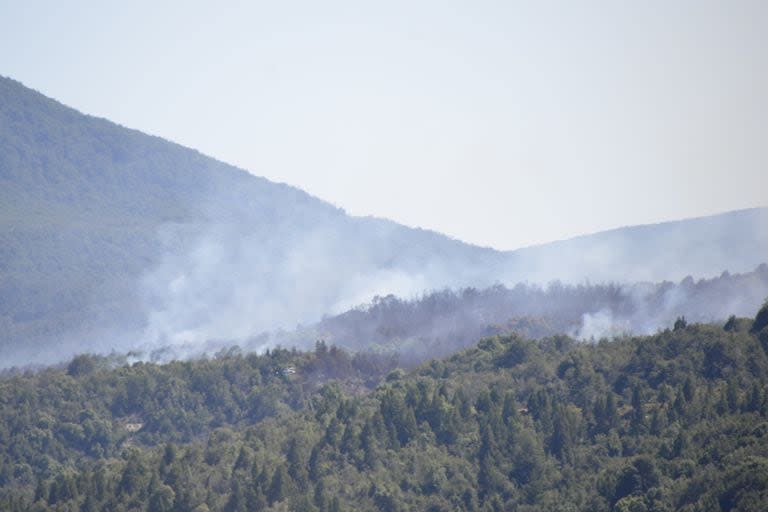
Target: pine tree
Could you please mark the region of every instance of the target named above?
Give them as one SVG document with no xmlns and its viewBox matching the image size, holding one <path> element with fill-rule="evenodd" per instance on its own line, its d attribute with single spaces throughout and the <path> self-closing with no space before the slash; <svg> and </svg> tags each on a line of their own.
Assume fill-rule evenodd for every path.
<svg viewBox="0 0 768 512">
<path fill-rule="evenodd" d="M 286 457 L 288 467 L 287 471 L 289 475 L 298 487 L 300 491 L 304 491 L 307 489 L 309 477 L 307 469 L 307 463 L 296 439 L 295 438 L 290 441 Z"/>
<path fill-rule="evenodd" d="M 284 466 L 278 466 L 273 475 L 267 494 L 267 499 L 270 506 L 285 499 L 288 494 L 288 487 L 289 476 Z"/>
</svg>

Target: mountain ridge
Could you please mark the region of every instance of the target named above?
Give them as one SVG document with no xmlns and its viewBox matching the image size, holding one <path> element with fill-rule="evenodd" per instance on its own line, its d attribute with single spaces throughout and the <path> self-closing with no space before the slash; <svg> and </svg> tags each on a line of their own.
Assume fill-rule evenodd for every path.
<svg viewBox="0 0 768 512">
<path fill-rule="evenodd" d="M 726 210 L 712 213 L 652 222 L 646 222 L 638 224 L 627 224 L 611 228 L 604 229 L 547 241 L 523 246 L 517 248 L 501 251 L 504 252 L 514 252 L 538 248 L 545 246 L 550 246 L 561 243 L 572 242 L 600 235 L 607 235 L 629 230 L 635 230 L 650 229 L 667 225 L 708 220 L 722 216 L 737 215 L 768 209 L 768 205 L 759 205 L 757 206 L 747 207 L 730 210 Z"/>
<path fill-rule="evenodd" d="M 753 270 L 768 255 L 768 208 L 717 216 L 691 223 L 684 220 L 587 235 L 542 246 L 505 251 L 475 246 L 428 229 L 403 226 L 387 219 L 355 216 L 298 188 L 268 180 L 165 139 L 81 113 L 11 79 L 0 77 L 0 342 L 0 358 L 10 359 L 18 346 L 50 349 L 67 356 L 83 350 L 128 349 L 138 341 L 171 343 L 220 338 L 245 338 L 267 329 L 290 327 L 369 302 L 373 296 L 393 294 L 406 298 L 431 290 L 521 282 L 677 280 L 688 274 L 702 277 Z M 678 253 L 675 266 L 659 254 Z M 695 233 L 687 233 L 687 226 L 700 224 Z"/>
<path fill-rule="evenodd" d="M 489 245 L 471 243 L 456 237 L 425 227 L 400 223 L 387 218 L 374 215 L 352 215 L 347 213 L 344 208 L 336 205 L 299 187 L 283 182 L 275 181 L 238 166 L 206 154 L 192 147 L 184 145 L 167 138 L 129 127 L 100 116 L 93 115 L 80 111 L 23 84 L 13 78 L 0 75 L 0 86 L 5 82 L 34 94 L 39 99 L 57 108 L 98 123 L 103 123 L 111 128 L 119 128 L 137 136 L 149 138 L 183 151 L 190 152 L 203 159 L 212 161 L 216 164 L 238 172 L 245 176 L 279 187 L 291 190 L 334 209 L 354 219 L 369 220 L 390 223 L 413 230 L 434 234 L 465 245 L 480 249 L 486 249 L 497 253 L 512 254 L 521 251 L 527 251 L 559 244 L 571 243 L 598 236 L 608 236 L 629 230 L 641 230 L 712 219 L 722 216 L 736 215 L 768 209 L 768 205 L 760 205 L 713 213 L 638 224 L 629 224 L 585 233 L 509 249 L 499 249 Z"/>
</svg>

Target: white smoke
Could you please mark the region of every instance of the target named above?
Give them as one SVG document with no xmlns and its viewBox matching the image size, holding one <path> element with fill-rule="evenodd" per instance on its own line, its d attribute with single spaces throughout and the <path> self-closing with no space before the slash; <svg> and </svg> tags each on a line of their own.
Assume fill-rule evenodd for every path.
<svg viewBox="0 0 768 512">
<path fill-rule="evenodd" d="M 573 331 L 570 335 L 585 341 L 594 341 L 602 339 L 612 339 L 626 334 L 630 332 L 630 327 L 627 320 L 614 318 L 612 311 L 608 309 L 602 309 L 594 313 L 587 313 L 582 316 L 581 326 Z"/>
<path fill-rule="evenodd" d="M 293 329 L 298 325 L 317 321 L 325 314 L 336 314 L 371 300 L 374 296 L 394 293 L 401 297 L 414 297 L 440 279 L 436 271 L 430 276 L 396 267 L 375 265 L 376 258 L 365 247 L 351 252 L 348 244 L 341 243 L 339 230 L 326 226 L 302 230 L 301 234 L 244 232 L 242 227 L 231 223 L 207 227 L 180 247 L 168 251 L 160 264 L 143 278 L 142 285 L 148 316 L 143 345 L 148 349 L 159 346 L 200 344 L 213 339 L 244 340 L 266 330 Z"/>
<path fill-rule="evenodd" d="M 401 298 L 415 298 L 430 290 L 467 286 L 484 287 L 501 281 L 508 285 L 521 281 L 535 283 L 566 275 L 565 282 L 608 281 L 625 270 L 619 263 L 643 240 L 663 248 L 682 236 L 679 225 L 666 226 L 660 235 L 645 227 L 633 235 L 618 232 L 522 251 L 518 256 L 487 252 L 465 246 L 457 250 L 457 243 L 429 233 L 410 230 L 384 221 L 352 218 L 332 213 L 320 219 L 298 215 L 287 217 L 269 212 L 264 219 L 247 212 L 229 220 L 191 225 L 166 225 L 159 234 L 167 248 L 159 265 L 151 269 L 140 282 L 147 319 L 142 348 L 148 352 L 170 346 L 185 352 L 237 342 L 254 350 L 272 345 L 276 337 L 259 334 L 273 331 L 293 332 L 328 315 L 334 315 L 371 301 L 373 297 L 393 294 Z M 569 333 L 581 339 L 611 338 L 625 333 L 650 334 L 671 325 L 676 317 L 684 314 L 692 321 L 718 321 L 723 314 L 753 314 L 752 305 L 761 303 L 760 287 L 745 286 L 743 295 L 729 293 L 722 296 L 727 303 L 698 303 L 694 289 L 696 284 L 690 277 L 677 284 L 621 283 L 622 304 L 619 309 L 598 305 L 582 314 L 581 324 Z M 659 270 L 663 258 L 654 258 L 653 263 L 624 274 L 628 278 L 649 278 L 667 273 Z M 740 257 L 738 266 L 765 256 L 757 254 Z M 729 258 L 719 254 L 706 268 L 710 269 Z M 765 241 L 764 233 L 751 233 L 757 246 Z M 679 273 L 682 263 L 675 261 L 668 273 Z M 445 319 L 437 324 L 450 325 L 456 319 Z M 756 215 L 761 223 L 765 217 L 765 210 Z M 280 335 L 279 340 L 290 340 L 292 336 Z"/>
</svg>

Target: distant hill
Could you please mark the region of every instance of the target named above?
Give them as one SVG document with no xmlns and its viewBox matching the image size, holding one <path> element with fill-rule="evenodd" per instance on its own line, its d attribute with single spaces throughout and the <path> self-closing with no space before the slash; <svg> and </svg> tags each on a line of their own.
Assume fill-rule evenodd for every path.
<svg viewBox="0 0 768 512">
<path fill-rule="evenodd" d="M 768 260 L 768 208 L 752 208 L 703 217 L 654 224 L 626 227 L 514 251 L 516 259 L 514 267 L 516 274 L 535 281 L 551 279 L 554 274 L 564 280 L 576 281 L 586 278 L 596 281 L 619 281 L 623 282 L 642 281 L 679 280 L 686 276 L 713 277 L 725 270 L 742 273 L 753 270 L 757 265 Z"/>
<path fill-rule="evenodd" d="M 266 180 L 173 143 L 79 113 L 12 80 L 0 77 L 0 361 L 5 365 L 56 360 L 80 351 L 105 351 L 224 338 L 243 339 L 263 330 L 318 320 L 323 314 L 342 312 L 377 295 L 415 296 L 426 290 L 522 281 L 680 279 L 685 275 L 714 276 L 727 269 L 733 272 L 751 271 L 767 257 L 766 209 L 750 210 L 689 221 L 625 229 L 508 253 L 476 247 L 430 231 L 409 228 L 381 219 L 355 217 L 296 188 Z"/>
</svg>

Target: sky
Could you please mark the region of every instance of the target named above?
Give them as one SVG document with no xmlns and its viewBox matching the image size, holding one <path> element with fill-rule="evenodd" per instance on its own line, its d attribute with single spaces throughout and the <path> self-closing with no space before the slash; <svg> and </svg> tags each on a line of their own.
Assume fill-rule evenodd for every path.
<svg viewBox="0 0 768 512">
<path fill-rule="evenodd" d="M 556 1 L 362 1 L 200 2 L 14 1 L 0 0 L 0 72 L 83 112 L 183 144 L 261 176 L 301 188 L 356 215 L 373 215 L 441 232 L 477 245 L 511 249 L 618 227 L 711 214 L 734 209 L 768 205 L 768 2 L 743 0 Z"/>
</svg>

